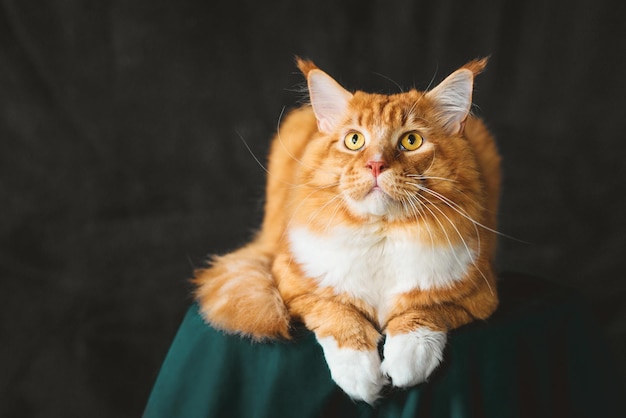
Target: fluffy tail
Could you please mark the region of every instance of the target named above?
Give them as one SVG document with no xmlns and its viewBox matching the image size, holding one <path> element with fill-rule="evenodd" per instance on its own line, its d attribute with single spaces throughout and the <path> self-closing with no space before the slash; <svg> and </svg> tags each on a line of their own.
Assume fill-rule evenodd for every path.
<svg viewBox="0 0 626 418">
<path fill-rule="evenodd" d="M 271 272 L 273 253 L 265 249 L 259 244 L 254 242 L 242 248 L 226 255 L 213 258 L 209 268 L 197 270 L 193 281 L 196 285 L 196 297 L 199 303 L 201 312 L 205 320 L 214 327 L 229 333 L 239 334 L 257 340 L 272 338 L 289 338 L 289 315 Z"/>
</svg>

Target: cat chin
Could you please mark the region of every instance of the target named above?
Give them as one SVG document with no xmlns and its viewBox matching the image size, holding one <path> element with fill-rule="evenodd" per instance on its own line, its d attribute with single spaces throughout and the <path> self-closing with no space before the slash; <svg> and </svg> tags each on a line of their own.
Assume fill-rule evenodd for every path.
<svg viewBox="0 0 626 418">
<path fill-rule="evenodd" d="M 358 216 L 365 217 L 385 217 L 391 219 L 398 217 L 400 214 L 397 208 L 397 205 L 391 197 L 380 188 L 374 188 L 361 200 L 356 200 L 348 197 L 346 200 L 351 211 Z"/>
</svg>

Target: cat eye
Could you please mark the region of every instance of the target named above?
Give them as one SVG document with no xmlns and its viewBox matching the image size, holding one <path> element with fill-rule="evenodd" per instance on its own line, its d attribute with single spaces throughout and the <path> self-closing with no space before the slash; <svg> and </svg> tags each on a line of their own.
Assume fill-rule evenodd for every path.
<svg viewBox="0 0 626 418">
<path fill-rule="evenodd" d="M 398 146 L 401 150 L 406 151 L 413 151 L 418 149 L 424 142 L 423 137 L 416 132 L 407 132 L 401 136 Z"/>
<path fill-rule="evenodd" d="M 362 133 L 355 131 L 351 131 L 345 136 L 344 141 L 345 146 L 350 150 L 354 151 L 358 150 L 363 147 L 364 143 L 365 143 L 365 139 Z"/>
</svg>

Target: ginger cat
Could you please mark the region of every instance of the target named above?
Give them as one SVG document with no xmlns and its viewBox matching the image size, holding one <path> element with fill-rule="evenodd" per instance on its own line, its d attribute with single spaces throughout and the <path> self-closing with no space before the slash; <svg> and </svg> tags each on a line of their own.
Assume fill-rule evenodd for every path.
<svg viewBox="0 0 626 418">
<path fill-rule="evenodd" d="M 273 140 L 269 160 L 265 216 L 261 230 L 250 244 L 227 255 L 213 258 L 210 267 L 196 272 L 197 297 L 204 319 L 215 328 L 257 339 L 288 337 L 291 321 L 301 321 L 314 332 L 324 352 L 333 380 L 353 399 L 374 403 L 384 385 L 407 387 L 425 381 L 441 361 L 447 331 L 477 319 L 488 318 L 498 304 L 493 266 L 496 241 L 494 236 L 500 183 L 499 158 L 493 139 L 481 121 L 470 114 L 474 77 L 484 69 L 487 59 L 471 61 L 428 92 L 412 91 L 390 95 L 349 92 L 310 61 L 297 59 L 298 66 L 307 79 L 311 105 L 290 112 Z M 384 342 L 381 356 L 377 347 Z"/>
</svg>

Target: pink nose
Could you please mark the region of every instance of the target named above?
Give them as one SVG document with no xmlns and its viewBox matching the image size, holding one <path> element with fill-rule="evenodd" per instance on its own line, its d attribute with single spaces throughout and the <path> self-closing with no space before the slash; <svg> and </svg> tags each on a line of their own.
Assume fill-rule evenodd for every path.
<svg viewBox="0 0 626 418">
<path fill-rule="evenodd" d="M 381 160 L 376 160 L 378 161 L 369 161 L 365 166 L 371 170 L 374 177 L 378 177 L 382 171 L 384 171 L 387 167 L 386 162 Z"/>
</svg>

